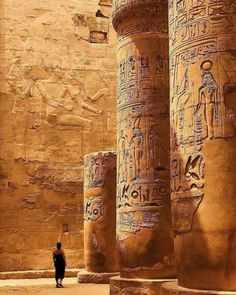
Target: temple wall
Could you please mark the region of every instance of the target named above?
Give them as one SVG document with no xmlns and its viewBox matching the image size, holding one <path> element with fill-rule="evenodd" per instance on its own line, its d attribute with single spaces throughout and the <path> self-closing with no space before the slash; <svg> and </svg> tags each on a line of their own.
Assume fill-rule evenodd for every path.
<svg viewBox="0 0 236 295">
<path fill-rule="evenodd" d="M 0 0 L 0 57 L 1 61 L 0 76 L 0 235 L 0 271 L 53 268 L 51 251 L 57 241 L 61 239 L 66 251 L 68 268 L 83 266 L 83 156 L 88 153 L 115 148 L 116 143 L 115 120 L 115 101 L 114 96 L 116 80 L 115 46 L 116 36 L 110 22 L 111 9 L 110 0 L 86 0 L 81 1 L 73 0 L 60 1 L 56 0 Z"/>
</svg>

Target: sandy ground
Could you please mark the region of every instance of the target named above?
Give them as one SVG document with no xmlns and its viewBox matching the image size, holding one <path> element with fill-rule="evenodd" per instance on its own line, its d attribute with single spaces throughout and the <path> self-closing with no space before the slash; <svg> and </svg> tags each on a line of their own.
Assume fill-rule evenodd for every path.
<svg viewBox="0 0 236 295">
<path fill-rule="evenodd" d="M 109 285 L 91 284 L 79 284 L 76 282 L 76 278 L 66 278 L 63 283 L 64 288 L 55 288 L 54 279 L 43 279 L 21 280 L 0 280 L 0 294 L 3 295 L 34 295 L 58 295 L 56 294 L 63 295 L 109 295 Z"/>
</svg>

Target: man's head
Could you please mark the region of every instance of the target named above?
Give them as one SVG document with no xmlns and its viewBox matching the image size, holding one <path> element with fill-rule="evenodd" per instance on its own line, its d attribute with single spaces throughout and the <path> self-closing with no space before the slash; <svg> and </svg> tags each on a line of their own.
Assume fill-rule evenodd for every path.
<svg viewBox="0 0 236 295">
<path fill-rule="evenodd" d="M 60 243 L 62 242 L 57 242 L 56 246 L 58 250 L 61 249 L 62 244 Z"/>
</svg>

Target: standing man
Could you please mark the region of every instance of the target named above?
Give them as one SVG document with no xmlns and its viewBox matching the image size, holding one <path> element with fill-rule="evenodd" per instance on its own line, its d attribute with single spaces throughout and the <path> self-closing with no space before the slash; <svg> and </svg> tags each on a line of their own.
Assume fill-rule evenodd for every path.
<svg viewBox="0 0 236 295">
<path fill-rule="evenodd" d="M 56 248 L 53 252 L 53 258 L 55 270 L 55 276 L 56 284 L 56 288 L 63 288 L 62 282 L 64 278 L 65 273 L 66 261 L 64 250 L 62 248 L 61 242 L 59 242 L 56 244 Z"/>
</svg>

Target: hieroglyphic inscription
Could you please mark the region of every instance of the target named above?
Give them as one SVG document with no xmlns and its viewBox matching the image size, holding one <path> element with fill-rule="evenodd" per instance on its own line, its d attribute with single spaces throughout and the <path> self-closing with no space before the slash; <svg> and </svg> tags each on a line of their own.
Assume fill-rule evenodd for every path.
<svg viewBox="0 0 236 295">
<path fill-rule="evenodd" d="M 153 205 L 160 206 L 163 204 L 163 200 L 169 193 L 169 185 L 167 179 L 162 179 L 156 182 L 144 183 L 141 181 L 131 182 L 130 184 L 126 184 L 119 186 L 120 190 L 118 190 L 117 195 L 117 207 L 120 208 L 124 206 L 136 207 L 143 206 Z"/>
<path fill-rule="evenodd" d="M 112 272 L 118 270 L 118 258 L 116 244 L 116 197 L 115 193 L 116 183 L 116 152 L 110 151 L 89 154 L 85 156 L 84 191 L 84 237 L 85 259 L 85 265 L 86 269 L 92 272 Z"/>
<path fill-rule="evenodd" d="M 118 127 L 117 192 L 117 237 L 120 249 L 121 267 L 121 273 L 123 277 L 136 276 L 145 278 L 154 276 L 159 277 L 163 270 L 171 277 L 175 272 L 175 267 L 166 267 L 162 259 L 166 254 L 166 248 L 173 255 L 173 240 L 171 234 L 170 190 L 169 181 L 169 100 L 168 45 L 168 29 L 167 14 L 168 6 L 166 0 L 115 0 L 113 4 L 113 24 L 118 34 L 118 62 L 117 66 L 118 76 L 117 102 L 118 110 L 117 123 Z M 157 255 L 152 253 L 153 248 L 157 249 Z"/>
<path fill-rule="evenodd" d="M 168 180 L 169 170 L 168 149 L 169 145 L 167 133 L 168 129 L 169 106 L 168 101 L 168 64 L 167 23 L 163 15 L 167 2 L 157 3 L 159 1 L 144 1 L 140 4 L 130 1 L 113 1 L 114 11 L 113 23 L 118 33 L 118 89 L 117 93 L 118 115 L 118 164 L 117 187 L 118 233 L 120 241 L 126 236 L 125 232 L 129 234 L 135 234 L 143 228 L 152 228 L 158 226 L 158 216 L 162 211 L 169 194 L 169 187 Z M 132 10 L 132 20 L 119 23 L 120 18 L 125 17 L 125 8 Z M 147 39 L 146 32 L 151 37 Z M 154 17 L 158 14 L 158 18 Z M 147 15 L 151 15 L 150 19 Z"/>
<path fill-rule="evenodd" d="M 138 210 L 140 211 L 133 210 L 129 211 L 129 210 L 122 212 L 118 215 L 117 226 L 119 232 L 126 232 L 135 234 L 136 232 L 140 231 L 141 228 L 151 228 L 155 227 L 158 222 L 158 216 L 161 210 L 161 207 L 158 208 L 158 211 L 155 207 L 151 208 L 146 207 L 145 210 Z"/>
<path fill-rule="evenodd" d="M 86 159 L 85 164 L 84 173 L 86 182 L 85 183 L 85 188 L 100 187 L 104 186 L 106 174 L 107 172 L 107 167 L 108 163 L 106 158 L 107 157 L 102 154 L 98 153 L 99 154 L 94 154 L 94 156 L 89 155 Z"/>
<path fill-rule="evenodd" d="M 236 90 L 236 69 L 229 66 L 235 61 L 236 50 L 235 25 L 236 1 L 193 0 L 189 1 L 181 0 L 170 0 L 169 5 L 170 39 L 170 77 L 171 99 L 171 146 L 172 154 L 171 159 L 172 183 L 171 187 L 172 193 L 173 223 L 174 229 L 177 234 L 185 233 L 190 231 L 195 213 L 204 196 L 204 171 L 205 161 L 202 154 L 202 147 L 206 140 L 214 140 L 218 138 L 228 138 L 236 135 L 235 115 L 236 109 L 234 101 Z"/>
<path fill-rule="evenodd" d="M 98 197 L 88 198 L 86 199 L 84 203 L 84 220 L 87 221 L 94 221 L 98 220 L 102 215 L 103 217 L 104 209 L 104 208 L 102 196 L 96 196 Z"/>
<path fill-rule="evenodd" d="M 169 167 L 168 158 L 168 138 L 164 139 L 163 132 L 168 129 L 168 89 L 163 78 L 167 76 L 167 72 L 168 64 L 166 43 L 161 43 L 153 38 L 149 41 L 153 43 L 153 48 L 139 49 L 141 45 L 142 41 L 137 38 L 140 32 L 140 26 L 131 22 L 130 25 L 125 24 L 121 26 L 118 32 L 119 41 L 118 50 L 118 56 L 119 60 L 118 69 L 118 91 L 117 95 L 118 113 L 118 173 L 117 202 L 119 221 L 119 230 L 129 232 L 134 234 L 141 229 L 143 223 L 147 228 L 149 222 L 151 227 L 158 223 L 158 218 L 147 218 L 142 215 L 140 208 L 147 206 L 153 206 L 159 210 L 163 204 L 163 199 L 167 198 L 169 192 L 168 179 L 168 171 Z M 130 207 L 135 208 L 135 210 L 126 214 L 126 208 Z M 146 26 L 147 31 L 151 31 L 148 22 Z M 129 219 L 132 225 L 128 226 L 126 220 Z M 155 28 L 160 27 L 157 23 L 151 28 Z M 162 122 L 157 122 L 160 117 Z M 140 212 L 142 217 L 138 217 Z M 141 220 L 145 220 L 144 224 Z"/>
</svg>

